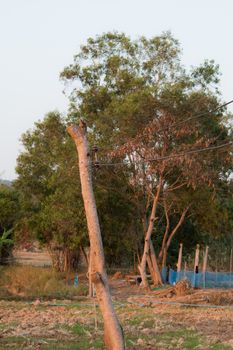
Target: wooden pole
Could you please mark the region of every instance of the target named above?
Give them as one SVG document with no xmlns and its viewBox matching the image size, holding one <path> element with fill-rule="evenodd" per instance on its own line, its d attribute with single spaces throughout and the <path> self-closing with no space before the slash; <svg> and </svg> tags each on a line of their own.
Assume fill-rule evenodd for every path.
<svg viewBox="0 0 233 350">
<path fill-rule="evenodd" d="M 233 251 L 231 247 L 230 258 L 230 283 L 232 283 L 232 265 Z"/>
<path fill-rule="evenodd" d="M 207 268 L 208 252 L 209 248 L 210 247 L 206 246 L 205 255 L 204 253 L 203 268 L 202 270 L 203 274 L 203 286 L 205 289 L 206 285 L 206 272 Z"/>
<path fill-rule="evenodd" d="M 187 266 L 187 262 L 185 260 L 184 265 L 184 275 L 186 278 Z"/>
<path fill-rule="evenodd" d="M 233 251 L 231 247 L 230 258 L 230 273 L 232 273 L 232 265 Z"/>
<path fill-rule="evenodd" d="M 198 243 L 196 247 L 195 257 L 194 266 L 193 287 L 196 287 L 196 273 L 198 273 L 199 257 L 199 247 L 200 247 Z"/>
<path fill-rule="evenodd" d="M 207 267 L 208 254 L 209 248 L 210 247 L 206 246 L 205 255 L 204 253 L 203 267 L 202 272 L 205 273 L 206 273 Z"/>
<path fill-rule="evenodd" d="M 181 271 L 182 261 L 182 255 L 183 245 L 184 244 L 180 243 L 179 250 L 178 258 L 177 267 L 177 272 L 180 272 Z"/>
<path fill-rule="evenodd" d="M 196 249 L 195 256 L 194 269 L 194 273 L 198 273 L 199 258 L 200 246 L 201 245 L 197 244 Z"/>
<path fill-rule="evenodd" d="M 97 298 L 103 318 L 104 326 L 104 339 L 107 350 L 125 350 L 124 338 L 122 329 L 115 312 L 111 297 L 109 285 L 105 266 L 103 245 L 96 205 L 92 182 L 91 163 L 90 154 L 87 137 L 87 127 L 85 122 L 81 120 L 78 126 L 70 126 L 67 130 L 70 135 L 75 142 L 79 158 L 79 168 L 82 194 L 85 210 L 89 236 L 90 242 L 90 257 L 91 265 L 89 271 L 92 281 L 95 286 L 96 294 Z"/>
</svg>

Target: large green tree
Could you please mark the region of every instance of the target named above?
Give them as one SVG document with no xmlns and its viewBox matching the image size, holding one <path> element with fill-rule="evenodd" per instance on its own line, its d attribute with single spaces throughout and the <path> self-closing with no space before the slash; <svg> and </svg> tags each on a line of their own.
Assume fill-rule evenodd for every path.
<svg viewBox="0 0 233 350">
<path fill-rule="evenodd" d="M 150 210 L 154 211 L 151 220 L 155 219 L 155 206 L 152 206 L 153 198 L 157 194 L 157 205 L 164 190 L 175 185 L 180 186 L 186 186 L 188 192 L 191 185 L 195 189 L 199 182 L 207 184 L 213 189 L 216 182 L 220 177 L 225 178 L 231 162 L 229 149 L 220 156 L 216 151 L 212 159 L 210 153 L 182 157 L 176 157 L 177 153 L 229 142 L 230 138 L 224 119 L 227 115 L 224 108 L 217 108 L 221 101 L 218 89 L 219 75 L 219 67 L 212 61 L 206 61 L 197 68 L 185 69 L 181 64 L 181 50 L 178 42 L 169 32 L 149 39 L 142 37 L 136 40 L 132 40 L 124 34 L 116 33 L 107 33 L 95 38 L 89 38 L 74 58 L 74 62 L 63 70 L 61 77 L 65 82 L 70 93 L 70 109 L 69 120 L 74 121 L 81 117 L 87 121 L 93 139 L 103 149 L 102 158 L 102 163 L 117 163 L 122 162 L 129 171 L 128 182 L 133 185 L 135 197 L 138 203 L 138 213 L 143 221 L 147 221 L 147 225 L 142 226 L 142 238 L 149 227 Z M 174 159 L 152 164 L 147 159 L 167 156 L 174 155 Z M 202 116 L 193 118 L 197 114 Z M 158 188 L 159 192 L 154 191 Z"/>
</svg>

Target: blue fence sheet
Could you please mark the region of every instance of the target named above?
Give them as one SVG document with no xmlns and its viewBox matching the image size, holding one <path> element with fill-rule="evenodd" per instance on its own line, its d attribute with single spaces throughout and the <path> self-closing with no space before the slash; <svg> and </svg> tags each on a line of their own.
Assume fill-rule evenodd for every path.
<svg viewBox="0 0 233 350">
<path fill-rule="evenodd" d="M 161 272 L 164 283 L 168 283 L 172 285 L 176 284 L 179 281 L 186 278 L 190 281 L 192 286 L 198 288 L 233 288 L 233 274 L 225 272 L 217 272 L 195 273 L 192 271 L 185 271 L 183 270 L 179 272 L 175 271 L 172 269 L 167 270 L 165 267 Z"/>
</svg>

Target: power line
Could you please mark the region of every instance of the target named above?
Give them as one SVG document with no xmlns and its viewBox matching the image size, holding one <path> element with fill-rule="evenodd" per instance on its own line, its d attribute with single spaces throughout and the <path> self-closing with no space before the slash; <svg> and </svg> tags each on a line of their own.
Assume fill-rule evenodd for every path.
<svg viewBox="0 0 233 350">
<path fill-rule="evenodd" d="M 233 141 L 220 145 L 214 146 L 201 148 L 188 151 L 182 152 L 176 154 L 160 157 L 148 159 L 146 159 L 140 162 L 142 164 L 146 163 L 147 162 L 154 162 L 166 160 L 175 158 L 191 154 L 194 154 L 209 151 L 219 149 L 226 147 L 230 145 L 233 145 Z M 104 163 L 98 162 L 98 166 L 112 166 L 125 165 L 129 165 L 129 162 L 128 164 L 123 162 L 113 163 Z M 95 164 L 94 161 L 93 164 Z"/>
<path fill-rule="evenodd" d="M 205 151 L 217 149 L 225 147 L 229 145 L 233 144 L 233 141 L 220 145 L 216 146 L 206 147 L 199 149 L 187 151 L 182 153 L 183 152 L 174 155 L 161 157 L 160 156 L 159 160 L 164 160 L 174 158 L 181 156 L 184 156 L 188 154 L 198 153 L 205 152 Z M 159 159 L 157 158 L 156 160 L 156 158 L 154 159 L 150 159 L 147 161 L 155 161 Z"/>
<path fill-rule="evenodd" d="M 210 114 L 214 113 L 220 109 L 225 107 L 230 104 L 233 103 L 233 100 L 231 100 L 223 104 L 218 106 L 214 109 L 210 111 L 205 112 L 198 114 L 192 116 L 187 118 L 182 121 L 175 123 L 174 123 L 167 127 L 163 129 L 159 129 L 157 132 L 165 131 L 169 129 L 174 127 L 179 126 L 189 121 L 203 117 L 207 117 Z"/>
<path fill-rule="evenodd" d="M 233 100 L 231 100 L 223 104 L 216 107 L 215 109 L 208 111 L 202 113 L 196 114 L 185 119 L 179 122 L 174 123 L 169 126 L 168 126 L 164 128 L 159 129 L 156 131 L 157 133 L 169 130 L 170 129 L 184 124 L 192 120 L 204 117 L 206 117 L 210 114 L 214 113 L 220 109 L 225 107 L 233 103 Z M 100 151 L 102 151 L 102 150 L 106 152 L 107 151 L 111 152 L 112 150 L 100 148 Z"/>
</svg>

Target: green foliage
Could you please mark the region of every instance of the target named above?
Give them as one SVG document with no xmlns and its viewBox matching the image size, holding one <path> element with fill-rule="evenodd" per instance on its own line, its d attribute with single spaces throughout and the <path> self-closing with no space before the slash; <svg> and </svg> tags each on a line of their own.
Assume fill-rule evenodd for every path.
<svg viewBox="0 0 233 350">
<path fill-rule="evenodd" d="M 188 73 L 180 63 L 180 57 L 181 51 L 178 41 L 168 32 L 150 39 L 143 37 L 133 41 L 124 34 L 114 32 L 88 39 L 86 44 L 81 47 L 79 52 L 74 58 L 74 63 L 62 70 L 61 77 L 69 86 L 71 104 L 70 109 L 70 121 L 82 116 L 88 121 L 88 125 L 92 127 L 99 144 L 102 140 L 110 144 L 121 143 L 136 135 L 141 128 L 146 126 L 155 116 L 158 109 L 166 108 L 177 115 L 178 111 L 186 115 L 210 109 L 216 105 L 217 97 L 210 93 L 219 81 L 219 67 L 215 65 L 213 61 L 205 61 L 203 65 L 194 68 Z"/>
<path fill-rule="evenodd" d="M 108 265 L 112 265 L 119 266 L 133 264 L 133 258 L 132 251 L 136 251 L 137 247 L 136 219 L 137 212 L 136 214 L 137 207 L 132 200 L 132 187 L 128 184 L 128 180 L 125 173 L 119 170 L 117 173 L 112 169 L 104 169 L 96 172 L 94 179 L 94 187 L 96 198 L 98 211 L 106 258 Z"/>
<path fill-rule="evenodd" d="M 4 230 L 8 230 L 11 229 L 18 218 L 19 216 L 19 196 L 17 192 L 13 187 L 9 187 L 4 185 L 0 185 L 0 232 L 1 234 Z"/>
<path fill-rule="evenodd" d="M 2 246 L 7 245 L 12 245 L 14 243 L 12 239 L 11 239 L 8 237 L 12 234 L 12 230 L 8 230 L 7 232 L 5 229 L 1 237 L 0 238 L 0 248 L 1 250 Z"/>
<path fill-rule="evenodd" d="M 7 257 L 8 258 L 11 253 L 14 241 L 13 238 L 13 229 L 17 222 L 19 218 L 20 214 L 19 195 L 17 191 L 12 187 L 4 185 L 0 185 L 0 259 L 3 263 Z"/>
<path fill-rule="evenodd" d="M 142 37 L 134 41 L 124 34 L 113 32 L 88 39 L 74 58 L 74 62 L 63 70 L 61 77 L 67 86 L 70 93 L 70 108 L 68 117 L 64 120 L 58 112 L 50 112 L 43 121 L 36 123 L 34 130 L 26 132 L 21 139 L 25 149 L 18 158 L 17 168 L 18 178 L 16 185 L 20 192 L 20 201 L 22 209 L 21 219 L 17 226 L 17 238 L 25 240 L 32 236 L 47 244 L 55 243 L 63 248 L 74 249 L 80 245 L 87 245 L 87 231 L 79 180 L 76 151 L 72 141 L 66 133 L 66 126 L 82 117 L 87 120 L 90 145 L 98 144 L 100 161 L 106 163 L 124 162 L 128 164 L 132 161 L 130 166 L 100 168 L 94 175 L 94 186 L 107 260 L 111 264 L 132 260 L 132 251 L 140 252 L 144 236 L 142 221 L 148 220 L 151 204 L 147 205 L 148 186 L 152 191 L 161 170 L 160 163 L 140 165 L 141 160 L 162 156 L 232 140 L 232 136 L 225 122 L 228 116 L 225 109 L 215 110 L 220 102 L 218 87 L 220 74 L 218 65 L 211 61 L 205 61 L 201 66 L 185 69 L 181 63 L 181 50 L 178 42 L 169 31 L 149 39 Z M 210 152 L 165 162 L 165 188 L 174 183 L 181 186 L 183 181 L 186 185 L 171 193 L 167 198 L 174 206 L 170 214 L 172 227 L 176 224 L 184 207 L 191 204 L 189 212 L 192 216 L 186 219 L 184 227 L 189 227 L 193 237 L 200 237 L 200 232 L 212 234 L 218 230 L 225 230 L 232 225 L 232 204 L 230 198 L 224 200 L 215 195 L 222 186 L 228 187 L 228 179 L 232 166 L 232 158 L 229 150 L 223 153 Z M 214 111 L 205 118 L 192 119 L 185 124 L 186 117 L 205 112 L 210 110 Z M 160 237 L 165 226 L 162 209 L 159 213 L 158 237 Z M 175 123 L 181 123 L 179 128 L 170 127 Z M 186 231 L 180 230 L 182 237 L 187 237 Z M 135 154 L 140 161 L 135 165 Z M 168 128 L 161 134 L 157 130 Z"/>
<path fill-rule="evenodd" d="M 20 193 L 20 201 L 22 209 L 22 214 L 16 230 L 17 240 L 23 242 L 33 238 L 52 247 L 68 248 L 75 251 L 80 245 L 88 246 L 86 221 L 81 193 L 76 152 L 73 142 L 66 132 L 66 124 L 58 113 L 49 113 L 43 121 L 36 123 L 34 129 L 24 134 L 22 138 L 24 149 L 18 159 L 17 167 L 18 177 L 16 185 Z M 95 187 L 98 207 L 108 263 L 116 262 L 123 253 L 126 257 L 131 249 L 132 231 L 127 236 L 131 210 L 129 202 L 123 193 L 109 191 L 110 188 L 124 188 L 128 190 L 128 186 L 124 178 L 108 171 L 104 174 L 95 174 Z M 123 239 L 119 242 L 119 235 Z"/>
<path fill-rule="evenodd" d="M 24 150 L 19 156 L 16 169 L 19 176 L 16 183 L 21 195 L 21 202 L 23 214 L 20 222 L 18 226 L 18 239 L 22 240 L 27 239 L 27 232 L 29 231 L 38 239 L 43 243 L 49 244 L 54 242 L 64 248 L 77 249 L 81 242 L 85 242 L 86 232 L 86 227 L 84 217 L 84 211 L 81 197 L 78 170 L 75 165 L 76 161 L 76 156 L 74 147 L 66 132 L 66 126 L 60 114 L 56 112 L 51 112 L 46 116 L 44 120 L 35 124 L 34 130 L 28 132 L 23 135 L 22 140 L 24 146 Z"/>
</svg>

